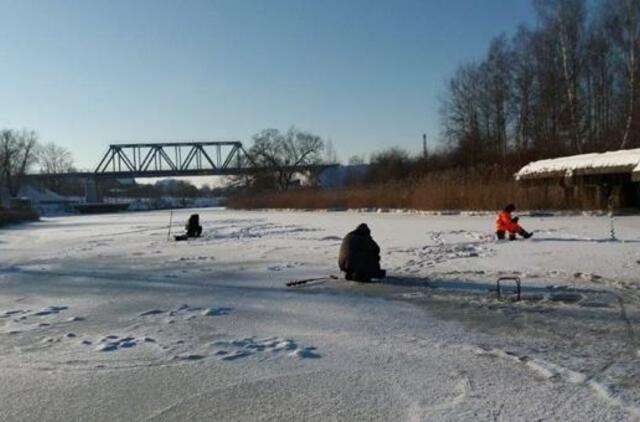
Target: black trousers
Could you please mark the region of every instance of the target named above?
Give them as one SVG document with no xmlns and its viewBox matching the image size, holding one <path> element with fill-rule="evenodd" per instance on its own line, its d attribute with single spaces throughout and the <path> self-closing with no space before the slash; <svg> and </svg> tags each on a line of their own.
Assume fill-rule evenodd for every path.
<svg viewBox="0 0 640 422">
<path fill-rule="evenodd" d="M 187 234 L 188 237 L 200 237 L 202 233 L 202 226 L 198 225 L 197 227 L 189 227 Z"/>
</svg>

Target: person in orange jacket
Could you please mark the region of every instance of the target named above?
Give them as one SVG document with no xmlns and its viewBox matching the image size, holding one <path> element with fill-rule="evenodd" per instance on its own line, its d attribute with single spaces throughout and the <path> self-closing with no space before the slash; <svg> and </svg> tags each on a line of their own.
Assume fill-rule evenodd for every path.
<svg viewBox="0 0 640 422">
<path fill-rule="evenodd" d="M 517 208 L 512 204 L 508 204 L 504 209 L 499 212 L 496 218 L 496 232 L 497 238 L 501 240 L 505 239 L 506 232 L 509 232 L 509 240 L 515 240 L 517 234 L 521 235 L 524 239 L 530 238 L 532 234 L 523 229 L 518 223 L 518 217 L 512 217 L 511 214 Z"/>
</svg>

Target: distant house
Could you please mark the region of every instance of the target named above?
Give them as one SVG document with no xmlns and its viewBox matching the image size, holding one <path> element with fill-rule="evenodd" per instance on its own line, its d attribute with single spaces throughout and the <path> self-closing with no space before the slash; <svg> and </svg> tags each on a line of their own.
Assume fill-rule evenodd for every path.
<svg viewBox="0 0 640 422">
<path fill-rule="evenodd" d="M 564 190 L 567 202 L 575 201 L 580 198 L 589 198 L 592 202 L 603 208 L 610 206 L 640 208 L 640 148 L 600 153 L 584 154 L 537 161 L 528 164 L 518 171 L 515 175 L 516 180 L 526 186 L 535 185 L 560 185 Z"/>
</svg>

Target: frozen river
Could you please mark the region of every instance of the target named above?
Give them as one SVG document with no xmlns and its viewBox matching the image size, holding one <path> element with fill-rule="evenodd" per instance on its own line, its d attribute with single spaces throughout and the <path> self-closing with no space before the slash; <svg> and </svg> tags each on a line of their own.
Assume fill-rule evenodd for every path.
<svg viewBox="0 0 640 422">
<path fill-rule="evenodd" d="M 0 420 L 319 420 L 639 420 L 640 409 L 640 217 L 616 218 L 617 241 L 610 241 L 609 218 L 588 216 L 523 218 L 524 227 L 537 233 L 527 241 L 497 242 L 493 239 L 493 216 L 440 216 L 343 212 L 251 212 L 200 209 L 204 237 L 186 242 L 167 241 L 168 212 L 156 212 L 47 218 L 41 222 L 0 230 Z M 382 263 L 391 277 L 383 283 L 364 284 L 328 279 L 293 288 L 285 287 L 286 281 L 338 274 L 335 260 L 342 235 L 366 221 L 382 249 Z M 515 302 L 509 291 L 501 301 L 492 290 L 499 276 L 519 276 L 523 283 L 523 301 Z M 173 213 L 174 232 L 180 231 L 191 210 Z"/>
</svg>

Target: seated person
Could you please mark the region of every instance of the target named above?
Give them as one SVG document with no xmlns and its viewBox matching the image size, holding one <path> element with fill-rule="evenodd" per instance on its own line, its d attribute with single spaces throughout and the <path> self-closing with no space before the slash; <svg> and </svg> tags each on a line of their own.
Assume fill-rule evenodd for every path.
<svg viewBox="0 0 640 422">
<path fill-rule="evenodd" d="M 511 214 L 517 208 L 512 204 L 508 204 L 503 210 L 499 212 L 496 218 L 496 235 L 499 240 L 505 239 L 506 232 L 509 232 L 509 240 L 515 240 L 517 234 L 521 235 L 524 239 L 531 237 L 533 234 L 526 231 L 518 224 L 519 219 L 516 217 L 512 217 Z"/>
<path fill-rule="evenodd" d="M 355 230 L 347 234 L 343 240 L 340 249 L 338 262 L 340 270 L 344 272 L 346 280 L 351 280 L 367 282 L 373 278 L 377 279 L 386 277 L 386 271 L 380 268 L 380 249 L 376 242 L 371 237 L 370 230 L 367 225 L 363 223 L 358 226 Z"/>
<path fill-rule="evenodd" d="M 185 226 L 187 233 L 187 237 L 200 237 L 202 233 L 202 227 L 199 223 L 199 214 L 192 214 L 189 219 L 187 225 Z"/>
</svg>

